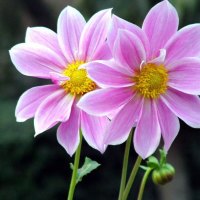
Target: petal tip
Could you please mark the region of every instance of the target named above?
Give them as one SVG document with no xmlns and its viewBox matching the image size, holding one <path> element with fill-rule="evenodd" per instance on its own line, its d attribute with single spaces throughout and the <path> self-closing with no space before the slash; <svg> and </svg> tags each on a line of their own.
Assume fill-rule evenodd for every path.
<svg viewBox="0 0 200 200">
<path fill-rule="evenodd" d="M 27 119 L 19 118 L 21 117 L 16 117 L 16 122 L 25 122 L 26 120 Z"/>
<path fill-rule="evenodd" d="M 99 11 L 103 13 L 103 11 L 106 15 L 106 13 L 111 15 L 112 9 L 114 8 L 109 8 L 105 9 L 101 11 Z"/>
<path fill-rule="evenodd" d="M 104 144 L 103 146 L 98 149 L 102 155 L 103 154 L 104 154 L 107 148 L 107 144 Z"/>
<path fill-rule="evenodd" d="M 8 51 L 10 56 L 12 56 L 12 55 L 14 52 L 14 47 L 13 47 L 9 50 Z"/>
<path fill-rule="evenodd" d="M 69 5 L 67 6 L 61 11 L 60 16 L 64 14 L 65 12 L 69 12 L 67 13 L 71 14 L 75 12 L 78 13 L 76 12 L 80 13 L 77 9 Z"/>
<path fill-rule="evenodd" d="M 85 110 L 85 101 L 83 100 L 83 96 L 78 102 L 76 105 L 78 108 L 88 113 L 87 110 L 86 108 Z"/>
<path fill-rule="evenodd" d="M 35 133 L 34 137 L 35 137 L 41 133 L 45 131 L 41 129 L 42 128 L 38 126 L 40 125 L 36 124 L 35 119 L 34 117 L 34 123 Z"/>
<path fill-rule="evenodd" d="M 34 137 L 35 139 L 40 133 L 39 132 L 35 132 Z"/>
<path fill-rule="evenodd" d="M 65 150 L 70 157 L 72 157 L 74 155 L 75 151 L 72 152 L 67 150 L 66 148 Z"/>
</svg>

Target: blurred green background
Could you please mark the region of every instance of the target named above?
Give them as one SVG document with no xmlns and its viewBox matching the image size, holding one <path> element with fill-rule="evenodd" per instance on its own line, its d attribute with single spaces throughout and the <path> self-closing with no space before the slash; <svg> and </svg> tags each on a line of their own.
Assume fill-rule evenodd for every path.
<svg viewBox="0 0 200 200">
<path fill-rule="evenodd" d="M 16 123 L 14 115 L 15 107 L 19 96 L 26 90 L 33 86 L 44 84 L 42 80 L 24 76 L 19 73 L 12 64 L 9 57 L 8 50 L 13 46 L 18 43 L 24 42 L 26 28 L 30 26 L 46 26 L 56 31 L 57 18 L 61 10 L 67 5 L 73 6 L 80 10 L 87 20 L 93 14 L 101 9 L 112 7 L 114 13 L 125 19 L 140 25 L 149 9 L 160 1 L 154 0 L 76 0 L 72 1 L 62 0 L 0 0 L 0 200 L 62 200 L 67 198 L 67 193 L 71 176 L 71 172 L 69 168 L 69 163 L 74 161 L 65 152 L 63 148 L 56 142 L 56 128 L 50 130 L 34 138 L 34 129 L 32 120 L 22 123 Z M 169 152 L 169 159 L 176 169 L 176 175 L 173 181 L 167 185 L 162 187 L 153 185 L 150 178 L 148 181 L 144 197 L 145 200 L 200 200 L 200 130 L 191 129 L 181 121 L 181 131 L 172 146 Z M 90 174 L 78 185 L 74 199 L 82 200 L 86 199 L 93 200 L 117 200 L 121 171 L 121 165 L 123 157 L 124 145 L 114 146 L 110 146 L 103 155 L 89 147 L 85 142 L 83 146 L 82 158 L 87 156 L 97 161 L 102 164 L 96 171 Z M 177 8 L 180 18 L 180 27 L 190 23 L 196 23 L 200 22 L 200 0 L 171 0 L 171 3 Z M 136 199 L 136 195 L 138 190 L 138 186 L 142 173 L 141 169 L 136 182 L 129 199 Z M 132 147 L 131 152 L 130 169 L 132 164 L 136 157 Z"/>
</svg>

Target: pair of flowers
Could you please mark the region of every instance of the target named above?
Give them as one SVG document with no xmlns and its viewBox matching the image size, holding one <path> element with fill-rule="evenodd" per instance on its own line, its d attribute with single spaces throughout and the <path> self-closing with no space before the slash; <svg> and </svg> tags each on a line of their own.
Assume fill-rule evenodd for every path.
<svg viewBox="0 0 200 200">
<path fill-rule="evenodd" d="M 10 51 L 12 61 L 18 70 L 24 75 L 47 79 L 51 80 L 53 84 L 31 88 L 20 97 L 16 109 L 17 121 L 21 122 L 34 117 L 36 136 L 60 122 L 57 132 L 57 140 L 71 156 L 76 150 L 79 143 L 79 130 L 81 129 L 84 137 L 88 144 L 99 151 L 104 152 L 108 144 L 120 144 L 127 139 L 132 127 L 136 126 L 134 137 L 134 146 L 136 151 L 142 158 L 146 158 L 154 152 L 160 143 L 161 133 L 164 140 L 164 147 L 167 152 L 178 133 L 180 126 L 178 117 L 190 126 L 200 128 L 200 101 L 197 95 L 200 94 L 200 47 L 200 24 L 195 24 L 187 26 L 178 31 L 178 16 L 176 10 L 168 1 L 164 0 L 152 8 L 147 15 L 141 28 L 114 15 L 111 16 L 111 9 L 103 10 L 97 13 L 86 23 L 82 15 L 75 9 L 69 6 L 62 11 L 58 19 L 57 34 L 45 27 L 27 28 L 25 43 L 14 46 Z"/>
</svg>

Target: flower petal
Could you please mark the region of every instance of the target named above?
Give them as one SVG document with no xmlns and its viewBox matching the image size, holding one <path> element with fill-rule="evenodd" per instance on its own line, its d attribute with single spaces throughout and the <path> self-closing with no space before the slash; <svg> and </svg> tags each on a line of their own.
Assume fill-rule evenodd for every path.
<svg viewBox="0 0 200 200">
<path fill-rule="evenodd" d="M 113 53 L 114 58 L 118 63 L 129 71 L 130 71 L 130 76 L 136 70 L 138 70 L 142 61 L 146 61 L 146 55 L 145 50 L 141 41 L 137 36 L 128 31 L 120 29 L 118 32 L 118 34 L 115 43 Z"/>
<path fill-rule="evenodd" d="M 55 72 L 50 72 L 51 79 L 54 84 L 56 84 L 60 85 L 64 82 L 69 80 L 71 79 L 63 74 Z"/>
<path fill-rule="evenodd" d="M 59 89 L 59 86 L 55 85 L 47 85 L 43 86 L 40 86 L 34 87 L 28 90 L 24 93 L 23 93 L 19 99 L 16 107 L 15 114 L 16 117 L 18 122 L 23 122 L 30 118 L 31 118 L 34 116 L 37 109 L 42 102 L 43 101 L 50 95 Z"/>
<path fill-rule="evenodd" d="M 104 153 L 106 146 L 104 143 L 105 130 L 109 122 L 108 118 L 106 117 L 98 117 L 90 115 L 82 111 L 81 116 L 81 125 L 82 133 L 85 139 L 90 146 L 98 150 L 102 153 Z"/>
<path fill-rule="evenodd" d="M 76 107 L 75 103 L 72 107 L 71 113 L 69 118 L 66 122 L 62 122 L 58 128 L 57 133 L 57 139 L 59 143 L 67 152 L 71 157 L 75 152 L 78 147 L 80 140 L 79 129 L 80 131 L 80 110 Z"/>
<path fill-rule="evenodd" d="M 103 63 L 107 63 L 105 64 L 107 65 L 115 71 L 116 71 L 123 74 L 127 76 L 130 76 L 130 70 L 129 71 L 118 63 L 113 59 L 109 59 L 111 60 L 97 60 L 93 61 L 83 64 L 80 66 L 79 65 L 79 69 L 84 69 L 89 68 L 87 69 L 91 68 L 87 66 L 91 66 L 90 63 L 96 62 L 100 62 L 99 61 Z M 131 74 L 132 77 L 134 75 L 132 74 Z"/>
<path fill-rule="evenodd" d="M 111 9 L 107 9 L 98 12 L 94 15 L 91 18 L 87 23 L 86 26 L 85 26 L 80 39 L 80 53 L 81 59 L 89 61 L 94 60 L 96 52 L 100 51 L 99 50 L 105 42 L 107 37 L 107 34 L 111 19 Z"/>
<path fill-rule="evenodd" d="M 129 22 L 123 19 L 116 16 L 117 15 L 112 15 L 112 19 L 111 26 L 108 33 L 108 43 L 110 47 L 111 51 L 114 47 L 114 46 L 118 32 L 119 29 L 123 29 L 129 31 L 138 37 L 138 39 L 140 39 L 147 53 L 148 51 L 149 53 L 149 42 L 146 36 L 140 27 L 136 26 L 136 25 Z"/>
<path fill-rule="evenodd" d="M 50 77 L 50 72 L 58 72 L 58 73 L 62 72 L 65 66 L 65 64 L 62 59 L 61 60 L 59 56 L 49 49 L 37 44 L 28 44 L 22 43 L 24 44 L 19 44 L 13 47 L 10 51 L 10 53 L 11 59 L 16 68 L 24 75 L 36 77 L 49 79 Z"/>
<path fill-rule="evenodd" d="M 177 90 L 181 91 L 185 93 L 197 95 L 200 94 L 200 59 L 198 58 L 183 58 L 176 62 L 171 66 L 171 70 L 169 72 L 169 80 L 168 85 L 173 88 Z"/>
<path fill-rule="evenodd" d="M 167 43 L 164 48 L 166 49 L 167 53 L 165 64 L 166 65 L 170 64 L 170 63 L 179 59 L 183 57 L 192 57 L 199 56 L 200 54 L 200 24 L 194 24 L 185 27 L 179 30 Z"/>
<path fill-rule="evenodd" d="M 142 28 L 145 32 L 150 42 L 151 50 L 151 59 L 152 59 L 158 56 L 159 50 L 164 47 L 165 44 L 173 34 L 177 32 L 178 27 L 178 23 L 179 21 L 177 12 L 175 8 L 166 0 L 164 0 L 152 8 L 147 15 L 144 21 Z"/>
<path fill-rule="evenodd" d="M 153 63 L 159 65 L 164 63 L 166 56 L 166 50 L 164 49 L 160 49 L 159 52 L 160 52 L 158 57 L 157 57 L 147 63 Z"/>
<path fill-rule="evenodd" d="M 93 56 L 93 60 L 105 60 L 112 59 L 112 54 L 107 42 L 106 42 L 102 44 L 100 48 L 96 51 L 95 52 Z"/>
<path fill-rule="evenodd" d="M 58 37 L 59 44 L 68 62 L 71 63 L 77 60 L 78 59 L 79 43 L 81 34 L 86 23 L 85 20 L 79 11 L 74 8 L 70 6 L 67 6 L 61 13 L 59 16 L 58 21 L 58 25 L 57 29 Z"/>
<path fill-rule="evenodd" d="M 27 28 L 25 42 L 28 43 L 36 43 L 49 48 L 62 58 L 64 61 L 65 63 L 66 61 L 66 60 L 60 48 L 58 41 L 57 34 L 53 31 L 45 27 L 36 27 L 30 28 L 31 27 Z"/>
<path fill-rule="evenodd" d="M 89 62 L 86 66 L 87 71 L 90 78 L 96 82 L 94 83 L 96 83 L 102 87 L 124 87 L 131 86 L 134 84 L 132 78 L 133 77 L 127 76 L 127 75 L 115 70 L 116 69 L 111 66 L 110 67 L 111 62 L 107 61 L 96 61 L 92 62 Z"/>
<path fill-rule="evenodd" d="M 172 143 L 176 137 L 178 133 L 180 128 L 180 124 L 178 119 L 166 105 L 160 100 L 157 103 L 158 115 L 159 123 L 161 128 L 161 132 L 164 140 L 164 148 L 167 152 L 168 151 Z"/>
<path fill-rule="evenodd" d="M 62 88 L 51 95 L 42 102 L 38 108 L 35 114 L 34 122 L 35 130 L 35 135 L 37 135 L 45 131 L 54 125 L 59 122 L 62 122 L 68 120 L 70 116 L 72 104 L 73 104 L 74 98 L 75 97 L 70 94 L 66 94 L 66 93 Z"/>
<path fill-rule="evenodd" d="M 171 111 L 184 121 L 185 123 L 194 128 L 200 128 L 200 100 L 198 96 L 191 95 L 180 92 L 171 88 L 169 88 L 166 94 L 161 96 L 161 97 L 163 101 L 168 107 Z"/>
<path fill-rule="evenodd" d="M 106 88 L 108 89 L 99 89 L 89 93 L 85 94 L 80 100 L 77 105 L 83 110 L 88 113 L 92 115 L 100 116 L 104 116 L 117 109 L 124 104 L 125 104 L 132 98 L 133 94 L 133 92 L 131 88 L 119 88 L 115 89 L 111 88 Z"/>
<path fill-rule="evenodd" d="M 155 152 L 155 151 L 159 144 L 161 136 L 161 132 L 160 128 L 156 109 L 155 102 L 151 100 L 145 100 L 144 102 L 142 111 L 141 116 L 136 127 L 136 129 L 134 135 L 134 144 L 136 152 L 144 159 L 148 157 Z"/>
<path fill-rule="evenodd" d="M 110 144 L 114 145 L 123 143 L 128 137 L 130 133 L 132 127 L 134 127 L 139 117 L 142 106 L 142 104 L 143 100 L 140 97 L 134 96 L 135 97 L 131 100 L 125 105 L 123 107 L 112 120 L 108 127 L 105 136 L 106 134 L 105 142 L 106 144 Z"/>
</svg>

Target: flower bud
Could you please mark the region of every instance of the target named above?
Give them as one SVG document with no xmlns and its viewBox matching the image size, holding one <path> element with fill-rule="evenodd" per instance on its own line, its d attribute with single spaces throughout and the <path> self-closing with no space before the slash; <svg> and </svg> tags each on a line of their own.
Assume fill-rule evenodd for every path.
<svg viewBox="0 0 200 200">
<path fill-rule="evenodd" d="M 175 174 L 175 170 L 173 166 L 169 164 L 164 164 L 161 168 L 157 169 L 154 170 L 152 174 L 152 179 L 155 184 L 159 184 L 163 185 L 171 181 L 173 178 Z"/>
</svg>

